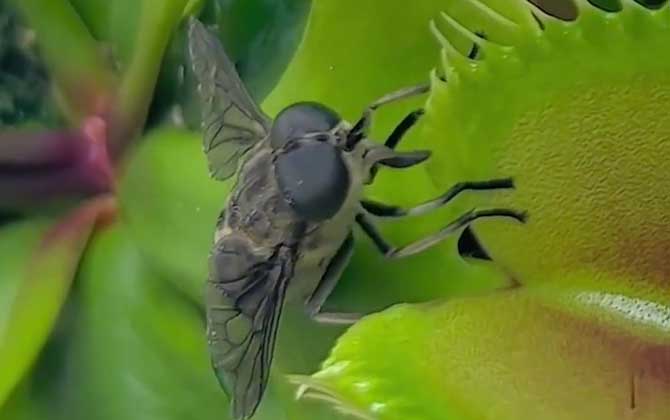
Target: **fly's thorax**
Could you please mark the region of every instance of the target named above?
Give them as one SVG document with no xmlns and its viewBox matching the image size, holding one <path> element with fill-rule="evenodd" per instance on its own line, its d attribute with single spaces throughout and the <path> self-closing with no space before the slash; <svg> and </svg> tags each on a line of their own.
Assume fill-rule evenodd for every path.
<svg viewBox="0 0 670 420">
<path fill-rule="evenodd" d="M 243 232 L 253 242 L 259 246 L 274 246 L 280 243 L 289 243 L 300 221 L 284 199 L 277 183 L 273 168 L 273 160 L 272 149 L 268 147 L 259 147 L 249 158 L 240 169 L 237 183 L 230 195 L 225 211 L 224 222 L 219 229 L 219 238 L 226 232 Z"/>
<path fill-rule="evenodd" d="M 350 151 L 341 150 L 342 160 L 347 169 L 349 177 L 349 183 L 346 196 L 342 204 L 333 216 L 325 220 L 309 223 L 302 239 L 299 244 L 295 275 L 289 290 L 289 300 L 303 301 L 313 293 L 332 259 L 351 231 L 357 213 L 360 209 L 360 200 L 362 196 L 365 173 L 363 154 L 363 148 L 357 148 Z"/>
</svg>

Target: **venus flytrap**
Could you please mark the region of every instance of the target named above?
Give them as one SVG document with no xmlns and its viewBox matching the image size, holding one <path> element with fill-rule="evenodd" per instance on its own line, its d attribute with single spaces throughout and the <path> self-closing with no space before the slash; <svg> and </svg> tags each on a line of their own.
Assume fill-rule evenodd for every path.
<svg viewBox="0 0 670 420">
<path fill-rule="evenodd" d="M 531 220 L 523 227 L 491 221 L 476 224 L 472 230 L 492 260 L 488 264 L 502 269 L 513 288 L 486 296 L 395 307 L 361 322 L 341 338 L 320 371 L 309 378 L 293 377 L 292 381 L 304 384 L 299 395 L 330 401 L 335 407 L 365 419 L 535 419 L 614 418 L 665 419 L 669 411 L 670 333 L 670 289 L 668 285 L 668 171 L 666 163 L 670 154 L 670 122 L 660 110 L 667 108 L 670 91 L 670 6 L 652 9 L 624 0 L 618 12 L 608 13 L 584 0 L 578 0 L 575 20 L 559 20 L 524 2 L 466 1 L 435 15 L 432 28 L 442 48 L 427 106 L 422 142 L 436 151 L 428 170 L 436 185 L 448 185 L 463 179 L 513 176 L 517 186 L 515 193 L 470 197 L 462 206 L 509 206 L 527 209 Z M 475 57 L 467 58 L 473 42 L 479 46 Z"/>
</svg>

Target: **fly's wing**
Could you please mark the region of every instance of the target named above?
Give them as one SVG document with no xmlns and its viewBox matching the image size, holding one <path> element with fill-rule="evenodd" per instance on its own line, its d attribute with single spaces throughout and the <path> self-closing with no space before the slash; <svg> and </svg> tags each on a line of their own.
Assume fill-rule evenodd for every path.
<svg viewBox="0 0 670 420">
<path fill-rule="evenodd" d="M 226 54 L 217 38 L 195 19 L 191 19 L 189 30 L 189 50 L 193 71 L 197 80 L 202 110 L 203 146 L 208 160 L 210 175 L 216 179 L 223 180 L 232 176 L 236 171 L 241 156 L 267 135 L 271 124 L 271 119 L 260 110 L 249 95 L 240 79 L 232 62 Z"/>
<path fill-rule="evenodd" d="M 208 340 L 213 366 L 219 381 L 232 400 L 232 414 L 234 419 L 246 419 L 252 416 L 258 407 L 268 381 L 277 331 L 287 285 L 293 274 L 294 262 L 294 252 L 287 248 L 280 248 L 270 256 L 258 255 L 246 241 L 227 236 L 216 244 L 210 260 L 210 279 L 208 283 L 206 308 L 207 312 Z"/>
</svg>

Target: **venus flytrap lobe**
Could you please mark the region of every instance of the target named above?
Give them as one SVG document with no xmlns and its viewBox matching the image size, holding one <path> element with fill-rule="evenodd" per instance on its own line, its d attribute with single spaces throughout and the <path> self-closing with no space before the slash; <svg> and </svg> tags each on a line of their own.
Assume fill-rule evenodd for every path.
<svg viewBox="0 0 670 420">
<path fill-rule="evenodd" d="M 291 377 L 303 386 L 300 396 L 328 400 L 337 408 L 381 420 L 413 418 L 441 420 L 479 418 L 514 419 L 634 418 L 665 419 L 669 411 L 670 329 L 666 321 L 670 302 L 667 216 L 670 211 L 669 191 L 670 120 L 657 110 L 670 106 L 670 6 L 648 9 L 633 1 L 622 0 L 620 12 L 609 13 L 584 0 L 575 1 L 577 16 L 571 21 L 558 19 L 523 1 L 464 1 L 435 16 L 431 28 L 442 49 L 424 119 L 424 133 L 436 153 L 427 166 L 436 185 L 447 185 L 459 179 L 492 178 L 505 174 L 514 177 L 517 190 L 513 195 L 495 194 L 473 197 L 470 204 L 526 208 L 533 217 L 522 229 L 511 224 L 476 223 L 471 230 L 496 265 L 520 286 L 516 290 L 484 297 L 451 300 L 442 304 L 400 306 L 363 320 L 342 337 L 321 371 L 309 378 Z M 376 385 L 365 390 L 355 386 L 363 377 Z M 467 57 L 475 42 L 479 56 Z M 373 410 L 382 403 L 387 410 Z"/>
</svg>

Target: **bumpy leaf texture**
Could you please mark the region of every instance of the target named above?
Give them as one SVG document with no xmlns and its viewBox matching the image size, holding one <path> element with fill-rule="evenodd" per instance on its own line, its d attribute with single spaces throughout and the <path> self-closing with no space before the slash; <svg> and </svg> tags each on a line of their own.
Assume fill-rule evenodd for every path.
<svg viewBox="0 0 670 420">
<path fill-rule="evenodd" d="M 559 20 L 522 1 L 448 2 L 434 17 L 433 30 L 443 50 L 435 72 L 421 140 L 437 151 L 428 168 L 434 184 L 446 186 L 465 179 L 486 179 L 512 175 L 516 183 L 516 192 L 468 197 L 461 207 L 507 207 L 527 210 L 531 218 L 525 226 L 489 220 L 474 225 L 474 233 L 492 261 L 516 288 L 484 297 L 439 301 L 429 305 L 398 307 L 369 318 L 343 336 L 322 369 L 311 378 L 293 378 L 304 385 L 302 395 L 328 400 L 341 410 L 366 419 L 471 419 L 668 418 L 670 363 L 670 303 L 667 214 L 670 204 L 667 197 L 670 120 L 659 110 L 667 108 L 670 95 L 670 54 L 666 46 L 670 40 L 670 7 L 649 8 L 624 0 L 610 14 L 584 0 L 575 2 L 574 17 Z M 471 56 L 473 42 L 479 45 L 477 55 Z"/>
</svg>

